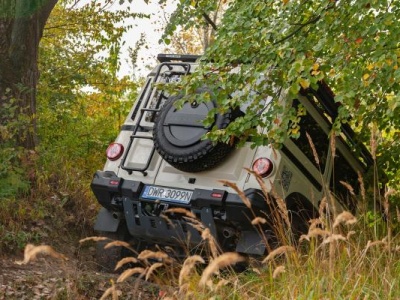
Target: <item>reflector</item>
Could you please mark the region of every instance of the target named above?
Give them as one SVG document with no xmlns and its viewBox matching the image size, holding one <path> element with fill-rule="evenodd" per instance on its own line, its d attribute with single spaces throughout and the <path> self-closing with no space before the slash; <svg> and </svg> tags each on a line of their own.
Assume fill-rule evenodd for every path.
<svg viewBox="0 0 400 300">
<path fill-rule="evenodd" d="M 252 169 L 255 173 L 262 177 L 266 177 L 272 173 L 273 167 L 273 163 L 267 158 L 263 157 L 255 160 L 253 164 Z"/>
<path fill-rule="evenodd" d="M 108 147 L 106 151 L 106 155 L 108 159 L 113 161 L 119 159 L 122 155 L 124 151 L 124 148 L 122 144 L 118 143 L 111 143 Z"/>
<path fill-rule="evenodd" d="M 221 193 L 217 193 L 215 192 L 211 194 L 211 197 L 216 198 L 222 198 L 223 196 L 223 194 Z"/>
</svg>

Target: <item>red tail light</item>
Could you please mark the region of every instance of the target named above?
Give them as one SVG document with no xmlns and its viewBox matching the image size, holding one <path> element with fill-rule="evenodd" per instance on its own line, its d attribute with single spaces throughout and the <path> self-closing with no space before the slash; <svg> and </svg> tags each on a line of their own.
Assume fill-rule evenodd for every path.
<svg viewBox="0 0 400 300">
<path fill-rule="evenodd" d="M 124 151 L 124 148 L 122 144 L 118 143 L 113 143 L 109 145 L 106 151 L 106 155 L 108 159 L 113 161 L 119 159 L 122 155 Z"/>
<path fill-rule="evenodd" d="M 262 177 L 266 177 L 272 173 L 273 169 L 273 164 L 271 160 L 267 158 L 263 157 L 255 160 L 252 166 L 252 170 L 257 174 Z"/>
</svg>

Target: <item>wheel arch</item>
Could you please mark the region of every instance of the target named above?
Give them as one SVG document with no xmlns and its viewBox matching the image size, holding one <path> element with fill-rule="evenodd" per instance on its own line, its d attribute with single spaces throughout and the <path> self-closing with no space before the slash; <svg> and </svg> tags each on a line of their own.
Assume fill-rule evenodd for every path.
<svg viewBox="0 0 400 300">
<path fill-rule="evenodd" d="M 298 192 L 294 192 L 290 194 L 285 198 L 286 205 L 288 209 L 295 208 L 303 208 L 316 214 L 316 218 L 318 215 L 318 210 L 306 196 Z"/>
<path fill-rule="evenodd" d="M 292 230 L 294 237 L 297 243 L 298 238 L 303 234 L 307 234 L 310 225 L 309 221 L 318 217 L 319 215 L 318 210 L 306 196 L 298 192 L 294 192 L 286 197 L 285 200 L 287 208 L 291 223 Z"/>
</svg>

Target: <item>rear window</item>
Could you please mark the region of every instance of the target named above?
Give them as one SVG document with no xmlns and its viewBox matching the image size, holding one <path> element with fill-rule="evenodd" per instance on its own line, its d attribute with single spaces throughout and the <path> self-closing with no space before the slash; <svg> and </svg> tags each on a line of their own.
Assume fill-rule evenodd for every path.
<svg viewBox="0 0 400 300">
<path fill-rule="evenodd" d="M 355 199 L 352 198 L 350 192 L 347 187 L 342 184 L 341 185 L 341 181 L 346 183 L 350 185 L 353 189 L 355 194 L 358 194 L 359 190 L 358 175 L 356 171 L 352 168 L 340 152 L 341 151 L 336 151 L 332 176 L 331 179 L 330 188 L 340 203 L 354 213 L 356 206 Z"/>
<path fill-rule="evenodd" d="M 296 139 L 291 139 L 297 146 L 307 157 L 313 164 L 316 168 L 320 167 L 322 172 L 324 171 L 326 164 L 329 147 L 329 140 L 327 135 L 315 120 L 311 116 L 308 112 L 303 116 L 301 116 L 301 121 L 299 122 L 300 128 L 300 136 Z M 320 166 L 318 166 L 312 149 L 307 137 L 306 133 L 308 133 L 311 138 L 319 159 Z M 293 100 L 293 107 L 297 109 L 299 104 L 299 100 Z"/>
</svg>

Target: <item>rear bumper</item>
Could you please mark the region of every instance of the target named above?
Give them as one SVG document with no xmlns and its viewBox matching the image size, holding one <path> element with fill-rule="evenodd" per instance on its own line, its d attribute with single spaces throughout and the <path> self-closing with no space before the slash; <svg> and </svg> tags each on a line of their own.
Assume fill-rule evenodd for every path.
<svg viewBox="0 0 400 300">
<path fill-rule="evenodd" d="M 95 230 L 102 231 L 115 231 L 118 227 L 117 223 L 124 221 L 130 234 L 134 237 L 152 243 L 176 246 L 178 242 L 193 247 L 200 245 L 203 241 L 200 232 L 196 229 L 181 215 L 170 214 L 166 215 L 162 213 L 163 209 L 179 207 L 184 208 L 196 215 L 197 219 L 216 237 L 220 244 L 225 244 L 229 239 L 230 249 L 251 254 L 263 254 L 265 247 L 260 236 L 255 231 L 250 221 L 254 218 L 254 212 L 267 211 L 266 203 L 259 190 L 247 190 L 246 194 L 251 203 L 253 212 L 246 207 L 238 195 L 221 190 L 215 190 L 193 189 L 193 196 L 188 204 L 166 202 L 143 199 L 141 194 L 145 185 L 141 182 L 128 180 L 118 177 L 114 172 L 106 171 L 97 171 L 91 183 L 91 187 L 99 203 L 105 208 L 100 211 L 95 226 Z M 160 209 L 160 214 L 150 214 L 146 209 L 146 205 L 158 205 Z M 218 197 L 212 196 L 216 194 L 223 195 Z M 236 233 L 230 236 L 232 232 Z"/>
</svg>

